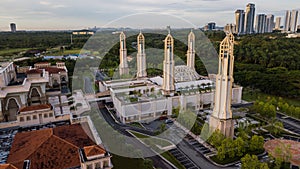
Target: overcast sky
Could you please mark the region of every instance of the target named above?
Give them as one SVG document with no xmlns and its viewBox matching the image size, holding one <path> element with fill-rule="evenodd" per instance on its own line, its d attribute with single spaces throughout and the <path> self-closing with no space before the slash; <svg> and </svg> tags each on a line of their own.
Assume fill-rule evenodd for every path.
<svg viewBox="0 0 300 169">
<path fill-rule="evenodd" d="M 255 0 L 251 1 L 241 0 L 0 0 L 0 31 L 4 31 L 9 30 L 9 23 L 14 21 L 17 25 L 17 29 L 22 30 L 29 30 L 80 29 L 97 26 L 98 27 L 123 27 L 150 28 L 154 27 L 161 28 L 170 25 L 173 27 L 191 27 L 190 23 L 198 26 L 202 26 L 208 22 L 212 21 L 216 22 L 218 26 L 223 26 L 227 23 L 234 23 L 234 11 L 237 9 L 245 9 L 246 4 L 250 2 L 256 4 L 256 14 L 260 13 L 273 14 L 276 16 L 284 16 L 285 10 L 300 9 L 300 0 Z M 284 18 L 281 19 L 283 23 Z"/>
</svg>

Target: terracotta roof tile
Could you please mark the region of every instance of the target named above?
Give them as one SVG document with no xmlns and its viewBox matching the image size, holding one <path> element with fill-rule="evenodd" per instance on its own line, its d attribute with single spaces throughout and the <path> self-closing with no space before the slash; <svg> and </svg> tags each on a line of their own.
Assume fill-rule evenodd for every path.
<svg viewBox="0 0 300 169">
<path fill-rule="evenodd" d="M 79 152 L 77 147 L 54 135 L 52 135 L 48 140 L 44 142 L 41 146 L 37 148 L 35 152 L 28 157 L 28 158 L 31 162 L 31 169 L 43 169 L 41 168 L 58 169 L 71 168 L 75 167 L 80 166 Z"/>
<path fill-rule="evenodd" d="M 10 164 L 0 164 L 0 169 L 19 169 L 14 166 L 15 165 Z"/>
<path fill-rule="evenodd" d="M 89 157 L 97 155 L 105 154 L 106 152 L 102 147 L 95 145 L 91 146 L 84 147 L 84 151 L 86 156 Z"/>
<path fill-rule="evenodd" d="M 28 74 L 38 74 L 42 73 L 42 70 L 36 69 L 31 69 L 26 72 Z"/>
<path fill-rule="evenodd" d="M 44 67 L 46 68 L 42 68 L 45 69 L 47 71 L 51 74 L 56 74 L 60 72 L 66 72 L 66 70 L 62 68 L 50 67 Z"/>
<path fill-rule="evenodd" d="M 89 154 L 96 154 L 94 153 L 106 151 L 99 146 L 98 149 L 96 145 L 89 137 L 85 132 L 85 131 L 80 124 L 70 125 L 62 126 L 51 129 L 46 129 L 40 130 L 21 133 L 17 133 L 14 139 L 10 153 L 7 162 L 14 165 L 18 168 L 22 168 L 24 160 L 30 160 L 31 164 L 31 169 L 50 168 L 55 169 L 70 168 L 80 166 L 80 160 L 79 149 L 82 148 L 92 146 L 96 146 L 95 148 L 90 148 Z"/>
<path fill-rule="evenodd" d="M 14 139 L 7 161 L 7 163 L 11 163 L 13 164 L 19 162 L 21 162 L 23 166 L 23 164 L 24 160 L 28 158 L 32 153 L 36 151 L 36 149 L 52 136 L 52 129 L 43 129 L 45 130 L 30 131 L 32 132 L 17 133 Z"/>
<path fill-rule="evenodd" d="M 24 107 L 20 109 L 21 114 L 23 112 L 32 111 L 36 110 L 47 109 L 51 108 L 51 104 L 43 104 L 39 105 L 36 105 Z"/>
</svg>

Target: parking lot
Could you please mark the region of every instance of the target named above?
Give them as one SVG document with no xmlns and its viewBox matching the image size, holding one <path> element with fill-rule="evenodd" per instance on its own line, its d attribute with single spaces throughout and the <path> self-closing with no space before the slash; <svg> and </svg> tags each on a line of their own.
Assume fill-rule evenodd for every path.
<svg viewBox="0 0 300 169">
<path fill-rule="evenodd" d="M 203 145 L 199 143 L 199 142 L 189 135 L 188 134 L 185 138 L 186 141 L 198 152 L 204 155 L 210 153 L 211 153 L 210 149 L 207 148 Z"/>
<path fill-rule="evenodd" d="M 0 164 L 2 164 L 6 162 L 11 146 L 14 137 L 18 131 L 13 129 L 12 130 L 2 131 L 0 131 Z"/>
<path fill-rule="evenodd" d="M 176 148 L 168 151 L 187 169 L 198 169 L 200 168 L 196 166 L 186 155 Z"/>
</svg>

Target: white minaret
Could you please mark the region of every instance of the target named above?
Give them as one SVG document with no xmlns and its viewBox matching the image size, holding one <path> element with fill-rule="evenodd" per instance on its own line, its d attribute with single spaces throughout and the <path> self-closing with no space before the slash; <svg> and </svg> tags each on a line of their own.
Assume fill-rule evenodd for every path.
<svg viewBox="0 0 300 169">
<path fill-rule="evenodd" d="M 210 118 L 210 125 L 211 129 L 216 130 L 214 129 L 219 129 L 221 133 L 228 137 L 233 137 L 234 133 L 234 122 L 232 119 L 231 100 L 232 96 L 233 76 L 234 58 L 233 53 L 234 41 L 234 37 L 232 34 L 228 34 L 225 38 L 220 44 L 219 63 L 219 68 L 218 73 L 216 76 L 216 85 L 215 94 L 214 107 L 213 112 Z"/>
<path fill-rule="evenodd" d="M 193 70 L 195 70 L 195 36 L 192 30 L 191 30 L 190 34 L 188 36 L 188 44 L 187 59 L 187 66 L 191 68 Z"/>
<path fill-rule="evenodd" d="M 146 61 L 145 44 L 145 39 L 142 33 L 141 34 L 141 31 L 137 37 L 137 46 L 138 50 L 137 57 L 137 78 L 147 77 L 146 66 Z"/>
<path fill-rule="evenodd" d="M 174 40 L 170 33 L 169 31 L 169 33 L 165 39 L 164 41 L 165 45 L 164 51 L 163 72 L 163 84 L 162 88 L 164 92 L 165 95 L 167 95 L 171 93 L 171 92 L 175 90 L 174 79 L 174 67 L 175 65 L 174 58 L 173 54 Z"/>
<path fill-rule="evenodd" d="M 121 32 L 120 37 L 120 51 L 119 49 L 120 55 L 120 65 L 119 67 L 120 75 L 129 74 L 129 72 L 127 60 L 127 56 L 126 41 L 126 37 L 124 33 L 125 32 Z"/>
</svg>

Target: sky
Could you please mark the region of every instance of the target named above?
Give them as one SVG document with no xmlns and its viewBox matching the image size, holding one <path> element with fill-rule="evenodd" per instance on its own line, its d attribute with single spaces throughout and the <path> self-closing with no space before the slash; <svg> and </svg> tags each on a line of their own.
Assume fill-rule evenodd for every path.
<svg viewBox="0 0 300 169">
<path fill-rule="evenodd" d="M 234 23 L 234 13 L 236 9 L 245 9 L 247 3 L 254 3 L 256 6 L 256 14 L 263 13 L 282 17 L 282 25 L 283 25 L 285 10 L 300 9 L 300 0 L 254 0 L 250 1 L 244 0 L 0 0 L 0 31 L 8 31 L 10 22 L 17 23 L 17 30 L 59 30 L 82 29 L 95 26 L 100 27 L 120 27 L 145 28 L 162 28 L 169 24 L 172 27 L 201 27 L 211 21 L 216 22 L 218 26 L 223 26 L 229 23 Z"/>
</svg>

